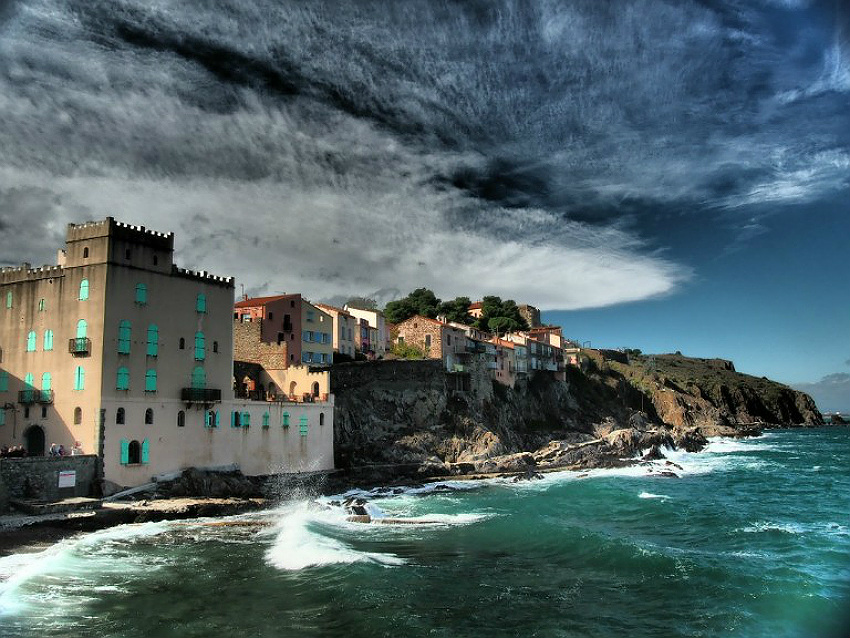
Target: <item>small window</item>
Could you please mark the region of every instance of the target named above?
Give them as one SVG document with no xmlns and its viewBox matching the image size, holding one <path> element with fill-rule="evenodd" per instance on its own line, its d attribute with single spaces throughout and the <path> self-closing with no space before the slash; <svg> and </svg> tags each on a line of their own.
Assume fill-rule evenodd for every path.
<svg viewBox="0 0 850 638">
<path fill-rule="evenodd" d="M 185 348 L 185 339 L 181 337 L 179 340 L 179 348 L 180 350 L 184 350 Z"/>
<path fill-rule="evenodd" d="M 206 296 L 203 294 L 198 294 L 196 298 L 196 311 L 199 313 L 206 313 L 207 311 Z"/>
<path fill-rule="evenodd" d="M 127 464 L 141 464 L 141 445 L 137 440 L 129 441 L 128 448 L 128 453 Z"/>
<path fill-rule="evenodd" d="M 158 357 L 158 325 L 152 324 L 148 327 L 147 334 L 147 348 L 146 355 L 152 357 Z"/>
<path fill-rule="evenodd" d="M 319 425 L 322 426 L 324 425 L 324 414 L 323 412 L 319 414 Z"/>
<path fill-rule="evenodd" d="M 219 342 L 215 341 L 213 343 L 213 351 L 214 353 L 218 353 L 218 343 Z"/>
<path fill-rule="evenodd" d="M 290 415 L 288 412 L 284 412 L 282 416 L 282 427 L 287 428 L 290 426 Z"/>
<path fill-rule="evenodd" d="M 211 410 L 206 412 L 205 421 L 205 428 L 215 428 L 219 427 L 220 421 L 220 412 Z"/>
<path fill-rule="evenodd" d="M 53 351 L 53 331 L 48 329 L 44 332 L 43 341 L 43 351 Z"/>
<path fill-rule="evenodd" d="M 42 418 L 46 418 L 47 416 L 47 408 L 46 406 L 42 406 L 41 411 L 41 416 Z"/>
<path fill-rule="evenodd" d="M 145 392 L 157 392 L 157 371 L 153 369 L 146 370 L 145 381 Z"/>
<path fill-rule="evenodd" d="M 126 249 L 125 252 L 125 258 L 126 260 L 130 260 L 132 255 L 132 253 L 130 249 Z"/>
<path fill-rule="evenodd" d="M 74 391 L 80 391 L 84 390 L 85 386 L 85 372 L 83 366 L 77 366 L 75 370 L 74 381 Z"/>
<path fill-rule="evenodd" d="M 195 357 L 194 357 L 196 361 L 203 361 L 205 358 L 205 338 L 203 332 L 198 331 L 195 336 Z"/>
<path fill-rule="evenodd" d="M 25 419 L 29 419 L 30 415 L 30 407 L 28 406 L 27 405 L 24 409 L 24 417 Z"/>
<path fill-rule="evenodd" d="M 430 347 L 431 345 L 431 336 L 430 334 L 426 334 L 425 337 L 425 345 L 426 347 Z"/>
<path fill-rule="evenodd" d="M 158 257 L 159 256 L 155 255 L 153 257 L 153 264 L 154 266 L 158 265 Z"/>
<path fill-rule="evenodd" d="M 138 305 L 143 306 L 147 304 L 147 288 L 145 284 L 141 283 L 137 283 L 135 289 L 135 303 Z"/>
<path fill-rule="evenodd" d="M 13 307 L 13 294 L 10 290 L 6 294 L 6 308 L 9 309 Z"/>
<path fill-rule="evenodd" d="M 89 249 L 88 247 L 84 247 L 83 250 L 83 257 L 84 259 L 89 257 Z"/>
<path fill-rule="evenodd" d="M 447 345 L 451 345 L 451 335 L 447 335 Z"/>
<path fill-rule="evenodd" d="M 80 425 L 82 422 L 82 411 L 81 407 L 75 407 L 74 412 L 73 421 L 74 425 Z"/>
<path fill-rule="evenodd" d="M 242 422 L 241 424 L 243 428 L 246 428 L 250 426 L 250 413 L 246 411 L 242 413 Z"/>
<path fill-rule="evenodd" d="M 154 422 L 154 413 L 152 408 L 147 408 L 145 412 L 144 423 L 147 425 L 152 425 Z"/>
<path fill-rule="evenodd" d="M 38 311 L 42 312 L 45 311 L 46 307 L 46 302 L 45 298 L 41 298 L 39 301 L 38 306 Z"/>
<path fill-rule="evenodd" d="M 118 336 L 118 348 L 117 350 L 119 354 L 130 354 L 131 334 L 131 323 L 127 320 L 122 320 L 119 325 Z"/>
<path fill-rule="evenodd" d="M 269 412 L 265 412 L 262 416 L 262 427 L 265 429 L 269 428 L 270 424 L 270 416 Z"/>
<path fill-rule="evenodd" d="M 125 425 L 125 410 L 123 407 L 119 407 L 116 412 L 116 417 L 115 422 L 119 425 Z"/>
<path fill-rule="evenodd" d="M 80 282 L 79 293 L 79 300 L 88 300 L 89 296 L 89 283 L 88 279 L 84 279 Z"/>
<path fill-rule="evenodd" d="M 241 414 L 237 411 L 231 411 L 231 427 L 237 428 L 241 427 Z"/>
<path fill-rule="evenodd" d="M 28 334 L 27 339 L 26 352 L 32 352 L 36 350 L 36 335 L 35 331 L 30 331 Z"/>
<path fill-rule="evenodd" d="M 116 390 L 129 390 L 129 371 L 127 367 L 122 366 L 118 368 L 116 375 Z"/>
<path fill-rule="evenodd" d="M 268 320 L 271 321 L 273 320 L 273 312 L 269 312 L 268 315 Z"/>
<path fill-rule="evenodd" d="M 177 427 L 185 427 L 185 413 L 183 410 L 179 410 L 177 416 Z"/>
</svg>

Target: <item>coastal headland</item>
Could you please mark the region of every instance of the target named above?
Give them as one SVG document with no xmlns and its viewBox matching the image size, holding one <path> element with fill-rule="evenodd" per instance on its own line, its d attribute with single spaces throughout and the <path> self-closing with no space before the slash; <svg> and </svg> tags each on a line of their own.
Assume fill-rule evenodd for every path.
<svg viewBox="0 0 850 638">
<path fill-rule="evenodd" d="M 547 472 L 624 466 L 664 458 L 664 449 L 702 450 L 710 436 L 755 436 L 766 428 L 819 426 L 824 423 L 811 397 L 781 384 L 736 372 L 730 360 L 696 359 L 674 354 L 654 356 L 588 349 L 581 367 L 569 367 L 566 384 L 541 373 L 510 388 L 491 380 L 485 370 L 469 370 L 469 381 L 458 391 L 456 378 L 436 361 L 381 361 L 344 364 L 334 367 L 336 472 L 312 477 L 243 477 L 239 472 L 219 473 L 190 470 L 124 502 L 107 503 L 92 511 L 69 515 L 7 517 L 0 529 L 0 554 L 38 550 L 67 536 L 125 523 L 231 515 L 268 507 L 297 495 L 339 494 L 353 487 L 404 485 L 434 481 L 510 476 L 529 481 Z M 677 477 L 675 463 L 655 473 L 660 477 Z"/>
</svg>

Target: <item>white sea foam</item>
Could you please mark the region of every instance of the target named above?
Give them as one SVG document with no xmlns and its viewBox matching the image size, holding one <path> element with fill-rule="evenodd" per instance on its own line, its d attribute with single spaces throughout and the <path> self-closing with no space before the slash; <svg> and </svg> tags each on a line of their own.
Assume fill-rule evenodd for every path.
<svg viewBox="0 0 850 638">
<path fill-rule="evenodd" d="M 371 562 L 390 567 L 404 564 L 405 560 L 392 554 L 359 551 L 350 544 L 329 534 L 322 534 L 321 526 L 342 528 L 359 524 L 346 522 L 345 513 L 341 508 L 331 509 L 320 509 L 311 503 L 303 502 L 288 507 L 277 523 L 277 535 L 272 546 L 266 551 L 266 560 L 272 565 L 282 570 L 293 571 L 312 567 L 344 563 Z"/>
<path fill-rule="evenodd" d="M 145 523 L 143 524 L 123 525 L 60 541 L 41 552 L 18 554 L 0 558 L 0 615 L 21 610 L 31 603 L 44 603 L 52 600 L 51 590 L 30 596 L 21 591 L 32 581 L 55 578 L 71 583 L 83 576 L 110 572 L 124 573 L 135 568 L 133 564 L 113 560 L 109 553 L 99 551 L 106 545 L 159 534 L 167 529 L 166 523 Z M 143 568 L 149 569 L 155 566 L 146 563 Z"/>
<path fill-rule="evenodd" d="M 642 499 L 659 499 L 666 500 L 670 497 L 666 495 L 655 494 L 644 491 L 637 496 Z"/>
</svg>

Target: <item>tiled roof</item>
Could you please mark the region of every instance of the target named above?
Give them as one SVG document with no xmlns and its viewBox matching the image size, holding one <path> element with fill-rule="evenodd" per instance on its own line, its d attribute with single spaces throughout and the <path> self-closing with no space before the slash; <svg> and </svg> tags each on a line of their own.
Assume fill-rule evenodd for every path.
<svg viewBox="0 0 850 638">
<path fill-rule="evenodd" d="M 319 308 L 332 311 L 345 316 L 353 316 L 349 312 L 341 308 L 336 307 L 328 304 L 319 303 L 312 304 Z"/>
<path fill-rule="evenodd" d="M 479 309 L 483 307 L 483 306 L 482 302 L 474 302 L 469 305 L 469 310 L 475 309 Z"/>
<path fill-rule="evenodd" d="M 295 296 L 296 295 L 276 295 L 274 296 L 259 297 L 246 299 L 235 303 L 234 307 L 236 308 L 255 307 L 264 305 L 270 302 Z"/>
</svg>

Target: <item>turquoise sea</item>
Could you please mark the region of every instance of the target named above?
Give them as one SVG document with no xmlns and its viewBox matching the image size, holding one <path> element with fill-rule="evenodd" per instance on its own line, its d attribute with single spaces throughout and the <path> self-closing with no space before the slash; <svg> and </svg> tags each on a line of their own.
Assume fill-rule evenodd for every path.
<svg viewBox="0 0 850 638">
<path fill-rule="evenodd" d="M 62 542 L 41 553 L 0 558 L 0 636 L 212 636 L 339 637 L 664 636 L 818 637 L 848 635 L 850 616 L 850 428 L 776 431 L 747 441 L 716 440 L 701 454 L 670 452 L 680 478 L 649 476 L 668 466 L 553 474 L 540 481 L 513 483 L 507 480 L 447 483 L 396 492 L 377 490 L 365 493 L 372 515 L 413 519 L 417 524 L 362 524 L 346 522 L 343 509 L 329 504 L 334 498 L 297 496 L 273 510 L 229 519 L 239 525 L 214 527 L 203 520 L 121 526 Z"/>
</svg>

